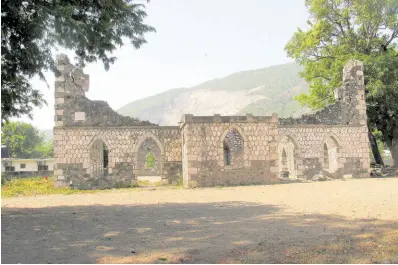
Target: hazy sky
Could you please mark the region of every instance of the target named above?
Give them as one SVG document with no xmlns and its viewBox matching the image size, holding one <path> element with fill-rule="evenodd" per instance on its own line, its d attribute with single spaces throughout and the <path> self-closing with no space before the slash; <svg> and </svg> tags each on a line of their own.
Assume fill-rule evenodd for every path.
<svg viewBox="0 0 398 265">
<path fill-rule="evenodd" d="M 293 61 L 286 56 L 283 48 L 298 27 L 304 28 L 308 15 L 303 0 L 151 0 L 146 9 L 148 16 L 144 22 L 156 28 L 157 32 L 146 35 L 147 43 L 141 49 L 136 50 L 129 44 L 114 52 L 118 59 L 108 72 L 104 70 L 102 63 L 92 64 L 86 67 L 83 72 L 90 74 L 90 87 L 87 96 L 91 99 L 106 100 L 112 108 L 117 109 L 132 101 L 156 94 L 172 88 L 193 86 L 208 80 L 225 76 L 238 71 L 255 69 Z M 54 78 L 50 72 L 47 76 L 49 83 L 49 88 L 41 81 L 33 80 L 33 86 L 41 90 L 49 104 L 41 109 L 35 109 L 33 122 L 27 118 L 22 119 L 42 129 L 51 129 L 54 124 L 54 85 Z"/>
</svg>

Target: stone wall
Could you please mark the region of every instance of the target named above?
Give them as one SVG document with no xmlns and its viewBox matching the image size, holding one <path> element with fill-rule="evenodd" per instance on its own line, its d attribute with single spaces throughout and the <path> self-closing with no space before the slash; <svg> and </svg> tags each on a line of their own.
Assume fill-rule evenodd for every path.
<svg viewBox="0 0 398 265">
<path fill-rule="evenodd" d="M 336 102 L 312 114 L 296 118 L 279 119 L 278 134 L 279 150 L 283 150 L 285 144 L 280 142 L 284 139 L 289 139 L 294 145 L 294 158 L 296 163 L 290 171 L 297 177 L 310 178 L 315 174 L 321 173 L 325 175 L 336 177 L 340 177 L 344 175 L 351 175 L 354 177 L 362 177 L 369 176 L 370 165 L 368 131 L 367 124 L 363 63 L 359 61 L 352 60 L 344 67 L 343 74 L 343 87 L 336 89 L 335 96 Z M 281 152 L 279 155 L 281 161 Z"/>
<path fill-rule="evenodd" d="M 162 162 L 158 165 L 160 169 L 153 175 L 160 175 L 163 181 L 169 183 L 176 182 L 178 173 L 182 174 L 181 163 L 181 139 L 179 127 L 114 127 L 100 128 L 94 127 L 90 128 L 86 127 L 82 128 L 77 127 L 71 128 L 54 128 L 54 150 L 57 167 L 55 174 L 59 185 L 72 185 L 80 188 L 107 187 L 112 187 L 118 184 L 128 185 L 135 181 L 137 176 L 145 170 L 139 163 L 139 150 L 142 145 L 148 139 L 156 143 L 158 148 L 161 152 L 158 160 Z M 108 153 L 108 165 L 100 177 L 92 172 L 95 165 L 93 159 L 91 151 L 96 141 L 101 141 L 107 147 Z M 103 167 L 103 164 L 99 161 L 98 167 Z"/>
<path fill-rule="evenodd" d="M 344 69 L 343 76 L 343 87 L 336 90 L 336 102 L 313 114 L 296 118 L 278 119 L 275 114 L 269 117 L 248 115 L 244 116 L 195 116 L 188 114 L 183 116 L 180 126 L 161 126 L 133 118 L 121 116 L 109 107 L 105 101 L 92 101 L 84 97 L 89 85 L 89 77 L 80 69 L 73 67 L 65 55 L 59 55 L 57 59 L 57 68 L 59 72 L 55 84 L 55 108 L 54 151 L 56 162 L 54 174 L 57 186 L 71 186 L 84 189 L 129 186 L 137 181 L 137 176 L 160 176 L 163 183 L 176 184 L 182 176 L 185 187 L 276 183 L 281 178 L 311 178 L 319 173 L 335 178 L 347 175 L 354 177 L 364 177 L 369 175 L 370 158 L 364 88 L 363 65 L 358 61 L 350 61 Z"/>
<path fill-rule="evenodd" d="M 370 163 L 368 139 L 366 126 L 348 126 L 303 125 L 292 125 L 278 128 L 278 142 L 285 138 L 289 139 L 293 144 L 294 148 L 294 157 L 295 165 L 291 173 L 293 178 L 296 177 L 309 179 L 320 172 L 324 175 L 332 177 L 340 177 L 344 175 L 351 175 L 354 177 L 362 177 L 369 176 L 369 167 Z M 324 146 L 326 142 L 328 149 L 336 148 L 336 154 L 325 154 Z"/>
<path fill-rule="evenodd" d="M 277 149 L 277 116 L 267 117 L 255 117 L 251 115 L 243 116 L 222 116 L 216 115 L 212 117 L 195 116 L 187 114 L 183 118 L 181 127 L 183 140 L 183 153 L 184 183 L 185 187 L 227 185 L 262 184 L 277 182 L 277 177 L 278 169 L 276 147 Z M 225 157 L 226 153 L 224 142 L 228 142 L 228 135 L 232 132 L 239 139 L 234 142 L 239 147 L 243 142 L 243 151 L 230 146 L 231 158 L 231 163 L 228 164 Z M 238 158 L 234 157 L 236 154 Z"/>
<path fill-rule="evenodd" d="M 55 83 L 55 116 L 54 139 L 54 151 L 56 162 L 54 174 L 57 186 L 71 186 L 84 189 L 91 188 L 102 188 L 118 186 L 129 186 L 135 182 L 139 175 L 152 175 L 161 176 L 163 183 L 176 183 L 178 176 L 182 175 L 181 148 L 181 139 L 179 127 L 161 127 L 146 121 L 141 121 L 137 119 L 120 115 L 110 108 L 106 101 L 91 101 L 84 96 L 89 87 L 89 76 L 84 74 L 82 70 L 72 65 L 66 55 L 58 55 L 57 60 L 57 67 L 58 73 Z M 146 157 L 152 151 L 157 170 L 148 172 L 142 160 L 142 156 Z M 152 150 L 148 149 L 147 142 L 152 142 Z"/>
</svg>

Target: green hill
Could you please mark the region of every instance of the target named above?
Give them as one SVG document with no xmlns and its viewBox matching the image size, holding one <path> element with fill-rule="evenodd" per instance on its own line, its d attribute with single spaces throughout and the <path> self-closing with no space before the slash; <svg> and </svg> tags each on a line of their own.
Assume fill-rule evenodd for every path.
<svg viewBox="0 0 398 265">
<path fill-rule="evenodd" d="M 156 95 L 132 102 L 119 109 L 118 112 L 124 115 L 136 117 L 143 120 L 148 120 L 163 125 L 176 125 L 184 113 L 188 113 L 196 115 L 212 115 L 216 113 L 223 115 L 231 115 L 251 113 L 254 115 L 269 115 L 275 111 L 281 117 L 301 114 L 302 111 L 299 105 L 292 97 L 307 91 L 308 87 L 307 83 L 299 77 L 300 66 L 293 63 L 289 63 L 256 70 L 238 72 L 223 78 L 211 80 L 190 88 L 183 88 L 173 89 Z"/>
</svg>

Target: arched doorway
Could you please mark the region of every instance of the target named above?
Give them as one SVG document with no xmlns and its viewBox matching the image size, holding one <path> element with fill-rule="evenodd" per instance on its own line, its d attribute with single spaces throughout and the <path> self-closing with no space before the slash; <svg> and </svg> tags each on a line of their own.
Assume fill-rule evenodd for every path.
<svg viewBox="0 0 398 265">
<path fill-rule="evenodd" d="M 279 172 L 281 177 L 290 178 L 294 179 L 297 178 L 297 158 L 298 148 L 293 140 L 290 136 L 283 136 L 280 141 L 279 144 L 278 148 L 279 166 Z"/>
<path fill-rule="evenodd" d="M 337 142 L 335 138 L 331 136 L 330 136 L 324 141 L 323 148 L 323 168 L 331 173 L 336 172 L 338 168 L 338 146 Z"/>
<path fill-rule="evenodd" d="M 101 179 L 108 176 L 109 155 L 109 151 L 107 146 L 106 145 L 101 139 L 96 139 L 91 146 L 90 153 L 90 170 L 91 176 L 95 179 Z"/>
<path fill-rule="evenodd" d="M 161 148 L 157 142 L 152 136 L 148 136 L 141 142 L 138 148 L 136 153 L 137 161 L 136 167 L 137 171 L 137 180 L 143 181 L 156 182 L 161 181 L 162 171 L 162 152 Z"/>
</svg>

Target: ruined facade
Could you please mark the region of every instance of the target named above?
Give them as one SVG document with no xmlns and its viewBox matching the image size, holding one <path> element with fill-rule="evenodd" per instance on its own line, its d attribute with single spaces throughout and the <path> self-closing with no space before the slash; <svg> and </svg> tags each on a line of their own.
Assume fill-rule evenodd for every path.
<svg viewBox="0 0 398 265">
<path fill-rule="evenodd" d="M 174 184 L 182 180 L 185 187 L 276 183 L 282 178 L 286 179 L 309 178 L 320 172 L 325 175 L 336 178 L 348 175 L 355 177 L 367 177 L 370 165 L 363 69 L 362 63 L 358 61 L 350 61 L 344 69 L 344 86 L 336 91 L 336 103 L 310 115 L 305 115 L 300 118 L 279 119 L 275 114 L 268 117 L 247 115 L 243 116 L 196 116 L 189 114 L 184 115 L 179 126 L 161 126 L 133 118 L 121 116 L 109 107 L 106 102 L 89 100 L 84 96 L 89 86 L 89 77 L 71 64 L 65 55 L 58 55 L 57 60 L 57 68 L 60 73 L 55 82 L 55 109 L 54 150 L 56 162 L 55 169 L 56 185 L 88 189 L 93 188 L 130 186 L 140 177 L 159 177 L 163 183 Z"/>
</svg>

